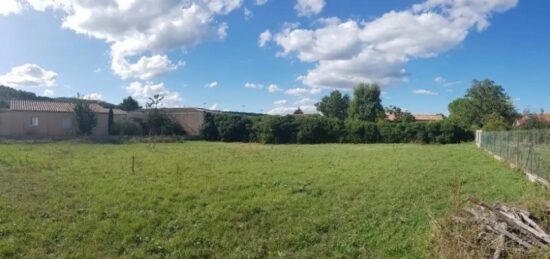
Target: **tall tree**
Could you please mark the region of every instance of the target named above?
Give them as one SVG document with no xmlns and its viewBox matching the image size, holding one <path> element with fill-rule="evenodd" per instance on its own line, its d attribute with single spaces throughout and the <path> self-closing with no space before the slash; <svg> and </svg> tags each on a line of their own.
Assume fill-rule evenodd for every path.
<svg viewBox="0 0 550 259">
<path fill-rule="evenodd" d="M 110 135 L 114 133 L 114 113 L 112 108 L 109 108 L 108 119 L 108 131 Z"/>
<path fill-rule="evenodd" d="M 351 102 L 349 110 L 349 117 L 352 119 L 374 122 L 385 117 L 384 109 L 381 103 L 380 97 L 381 93 L 379 86 L 375 84 L 360 84 L 355 88 L 353 100 Z"/>
<path fill-rule="evenodd" d="M 296 115 L 303 115 L 304 113 L 299 106 L 294 112 L 293 114 Z"/>
<path fill-rule="evenodd" d="M 95 128 L 97 124 L 97 116 L 91 108 L 89 103 L 88 103 L 83 100 L 79 99 L 75 104 L 74 111 L 75 118 L 77 126 L 77 133 L 81 135 L 91 135 L 93 128 Z"/>
<path fill-rule="evenodd" d="M 321 101 L 315 104 L 317 110 L 327 117 L 337 118 L 341 120 L 345 119 L 347 116 L 350 103 L 350 99 L 348 95 L 343 95 L 340 91 L 336 90 L 331 92 L 329 96 L 323 97 Z"/>
<path fill-rule="evenodd" d="M 122 103 L 118 106 L 121 110 L 128 111 L 133 111 L 141 108 L 141 107 L 137 101 L 130 96 L 124 99 L 123 99 Z"/>
<path fill-rule="evenodd" d="M 468 89 L 464 98 L 453 101 L 449 106 L 450 115 L 450 119 L 458 122 L 464 126 L 476 128 L 482 128 L 489 118 L 493 121 L 496 116 L 501 116 L 506 123 L 511 125 L 519 115 L 516 110 L 511 99 L 506 93 L 503 87 L 499 85 L 496 85 L 494 81 L 487 79 L 482 81 L 474 80 L 471 87 Z"/>
</svg>

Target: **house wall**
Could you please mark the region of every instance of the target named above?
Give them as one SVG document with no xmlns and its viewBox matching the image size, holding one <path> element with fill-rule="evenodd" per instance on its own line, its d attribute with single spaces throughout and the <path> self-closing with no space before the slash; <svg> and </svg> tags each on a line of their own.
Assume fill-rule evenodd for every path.
<svg viewBox="0 0 550 259">
<path fill-rule="evenodd" d="M 43 112 L 21 111 L 2 111 L 0 114 L 0 136 L 37 136 L 41 137 L 70 136 L 75 135 L 76 124 L 73 113 L 63 112 Z M 93 135 L 108 135 L 108 114 L 97 114 L 97 125 L 92 132 Z M 71 129 L 63 129 L 62 122 L 65 118 L 71 119 Z M 31 117 L 38 117 L 39 122 L 37 126 L 31 126 Z"/>
</svg>

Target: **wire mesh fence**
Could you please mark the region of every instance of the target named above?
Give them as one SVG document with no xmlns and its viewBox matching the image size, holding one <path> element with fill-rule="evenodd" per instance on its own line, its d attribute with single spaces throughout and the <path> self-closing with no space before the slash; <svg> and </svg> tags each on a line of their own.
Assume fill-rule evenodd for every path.
<svg viewBox="0 0 550 259">
<path fill-rule="evenodd" d="M 527 131 L 513 131 L 491 132 L 480 132 L 478 136 L 479 137 L 478 144 L 483 148 L 489 151 L 528 173 L 538 176 L 546 180 L 550 180 L 550 130 L 531 130 Z"/>
</svg>

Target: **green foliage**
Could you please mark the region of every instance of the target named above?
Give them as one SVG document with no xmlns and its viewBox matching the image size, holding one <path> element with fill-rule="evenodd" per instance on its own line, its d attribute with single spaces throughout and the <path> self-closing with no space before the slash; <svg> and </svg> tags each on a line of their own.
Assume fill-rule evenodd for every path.
<svg viewBox="0 0 550 259">
<path fill-rule="evenodd" d="M 390 106 L 385 109 L 385 112 L 390 115 L 394 117 L 393 118 L 392 122 L 415 122 L 416 120 L 414 116 L 409 112 L 408 111 L 404 111 L 400 108 L 395 106 Z"/>
<path fill-rule="evenodd" d="M 34 100 L 49 101 L 53 99 L 46 97 L 35 96 L 37 95 L 35 93 L 19 90 L 14 89 L 9 87 L 0 85 L 0 108 L 9 108 L 9 104 L 10 100 L 14 99 L 17 100 Z"/>
<path fill-rule="evenodd" d="M 223 113 L 209 114 L 209 112 L 200 131 L 201 136 L 206 140 L 213 140 L 215 141 L 220 140 L 226 142 L 248 142 L 256 139 L 254 129 L 254 122 L 250 116 L 241 116 L 228 113 Z"/>
<path fill-rule="evenodd" d="M 376 123 L 360 121 L 358 120 L 347 120 L 345 123 L 345 136 L 344 140 L 348 143 L 377 143 L 381 137 Z"/>
<path fill-rule="evenodd" d="M 510 125 L 506 119 L 504 117 L 497 113 L 493 113 L 493 114 L 488 115 L 483 118 L 483 130 L 488 131 L 504 131 L 510 129 Z"/>
<path fill-rule="evenodd" d="M 459 125 L 466 128 L 483 128 L 488 115 L 496 114 L 502 117 L 508 126 L 507 127 L 511 126 L 514 121 L 518 116 L 517 112 L 510 97 L 506 93 L 503 87 L 488 79 L 481 81 L 474 80 L 471 87 L 468 89 L 464 98 L 456 100 L 449 105 L 450 119 L 454 121 Z"/>
<path fill-rule="evenodd" d="M 286 145 L 274 146 L 196 142 L 157 144 L 153 151 L 150 144 L 103 145 L 61 142 L 46 144 L 0 144 L 0 258 L 259 258 L 272 257 L 295 258 L 434 258 L 432 222 L 442 218 L 455 208 L 452 198 L 458 185 L 463 197 L 475 196 L 491 204 L 495 202 L 518 204 L 547 197 L 547 192 L 470 144 L 438 146 L 400 145 Z M 136 161 L 132 172 L 132 157 Z"/>
<path fill-rule="evenodd" d="M 546 121 L 543 119 L 545 115 L 544 109 L 540 111 L 540 114 L 532 113 L 528 110 L 527 110 L 523 113 L 522 124 L 517 127 L 518 128 L 523 130 L 540 129 L 550 129 L 550 121 Z"/>
<path fill-rule="evenodd" d="M 108 132 L 110 135 L 114 134 L 115 131 L 114 126 L 114 113 L 112 108 L 109 109 L 108 118 Z"/>
<path fill-rule="evenodd" d="M 257 134 L 258 140 L 260 143 L 269 144 L 281 144 L 296 143 L 296 126 L 294 116 L 263 116 L 257 124 L 255 129 Z"/>
<path fill-rule="evenodd" d="M 296 115 L 303 115 L 304 113 L 299 106 L 294 112 L 293 114 Z"/>
<path fill-rule="evenodd" d="M 158 136 L 161 135 L 184 135 L 185 131 L 179 123 L 171 116 L 161 109 L 152 108 L 145 111 L 145 118 L 142 125 L 143 131 L 148 133 L 148 135 Z"/>
<path fill-rule="evenodd" d="M 97 125 L 97 117 L 96 115 L 88 103 L 80 100 L 75 103 L 74 112 L 76 122 L 77 126 L 77 134 L 82 135 L 91 135 L 93 130 Z"/>
<path fill-rule="evenodd" d="M 140 124 L 132 120 L 125 119 L 115 123 L 113 126 L 113 130 L 112 134 L 114 135 L 129 136 L 142 136 L 143 134 L 143 130 Z"/>
<path fill-rule="evenodd" d="M 331 92 L 329 96 L 323 97 L 321 101 L 316 104 L 317 110 L 327 117 L 332 118 L 336 118 L 342 120 L 346 119 L 348 116 L 348 111 L 350 104 L 350 99 L 348 95 L 343 95 L 340 91 L 336 90 Z"/>
<path fill-rule="evenodd" d="M 123 99 L 122 103 L 118 105 L 119 109 L 126 111 L 132 111 L 137 110 L 142 108 L 137 101 L 130 96 L 126 97 L 128 98 Z"/>
<path fill-rule="evenodd" d="M 302 144 L 336 143 L 341 142 L 343 134 L 343 124 L 340 120 L 333 118 L 328 118 L 317 115 L 313 116 L 309 116 L 301 117 L 296 118 L 296 127 L 297 131 L 296 136 L 297 143 Z"/>
<path fill-rule="evenodd" d="M 375 84 L 360 84 L 355 88 L 353 100 L 351 102 L 349 111 L 349 115 L 350 119 L 366 121 L 375 122 L 384 118 L 385 116 L 384 109 L 381 103 L 380 97 L 381 93 L 379 86 Z"/>
</svg>

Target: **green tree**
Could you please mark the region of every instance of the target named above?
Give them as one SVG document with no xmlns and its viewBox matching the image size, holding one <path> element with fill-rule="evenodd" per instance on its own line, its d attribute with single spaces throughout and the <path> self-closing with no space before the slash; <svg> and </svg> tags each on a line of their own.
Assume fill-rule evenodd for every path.
<svg viewBox="0 0 550 259">
<path fill-rule="evenodd" d="M 331 118 L 337 118 L 343 121 L 348 115 L 348 111 L 350 104 L 350 99 L 348 95 L 343 95 L 340 91 L 336 90 L 331 92 L 329 96 L 323 97 L 321 101 L 315 105 L 318 111 L 322 113 L 325 116 Z"/>
<path fill-rule="evenodd" d="M 508 121 L 504 117 L 497 113 L 493 113 L 493 114 L 488 115 L 483 118 L 483 130 L 488 131 L 504 131 L 509 129 L 510 125 Z"/>
<path fill-rule="evenodd" d="M 97 123 L 97 116 L 91 108 L 89 104 L 83 100 L 78 100 L 75 105 L 74 109 L 74 113 L 77 126 L 77 133 L 81 135 L 92 135 L 92 130 L 96 127 Z"/>
<path fill-rule="evenodd" d="M 133 111 L 142 108 L 135 99 L 134 99 L 130 96 L 124 99 L 123 99 L 122 103 L 117 106 L 122 110 L 127 111 Z"/>
<path fill-rule="evenodd" d="M 111 136 L 114 132 L 115 128 L 114 117 L 114 113 L 112 108 L 109 109 L 108 118 L 108 131 Z"/>
<path fill-rule="evenodd" d="M 299 106 L 294 112 L 293 114 L 296 115 L 303 115 L 304 113 Z"/>
<path fill-rule="evenodd" d="M 401 108 L 394 106 L 390 106 L 386 108 L 386 114 L 393 116 L 393 120 L 391 121 L 398 122 L 415 122 L 416 120 L 415 118 L 410 112 L 402 110 Z"/>
<path fill-rule="evenodd" d="M 375 84 L 361 84 L 355 88 L 353 100 L 351 102 L 349 110 L 349 117 L 352 119 L 374 122 L 381 119 L 385 118 L 384 109 L 382 105 L 380 97 L 381 93 L 379 86 Z"/>
<path fill-rule="evenodd" d="M 485 117 L 489 115 L 493 116 L 494 119 L 496 114 L 502 117 L 508 126 L 509 127 L 518 116 L 517 112 L 510 97 L 506 93 L 503 87 L 488 79 L 482 81 L 474 80 L 471 87 L 468 89 L 464 98 L 453 101 L 449 106 L 450 115 L 450 119 L 456 122 L 463 127 L 468 128 L 483 128 L 484 126 Z"/>
</svg>

